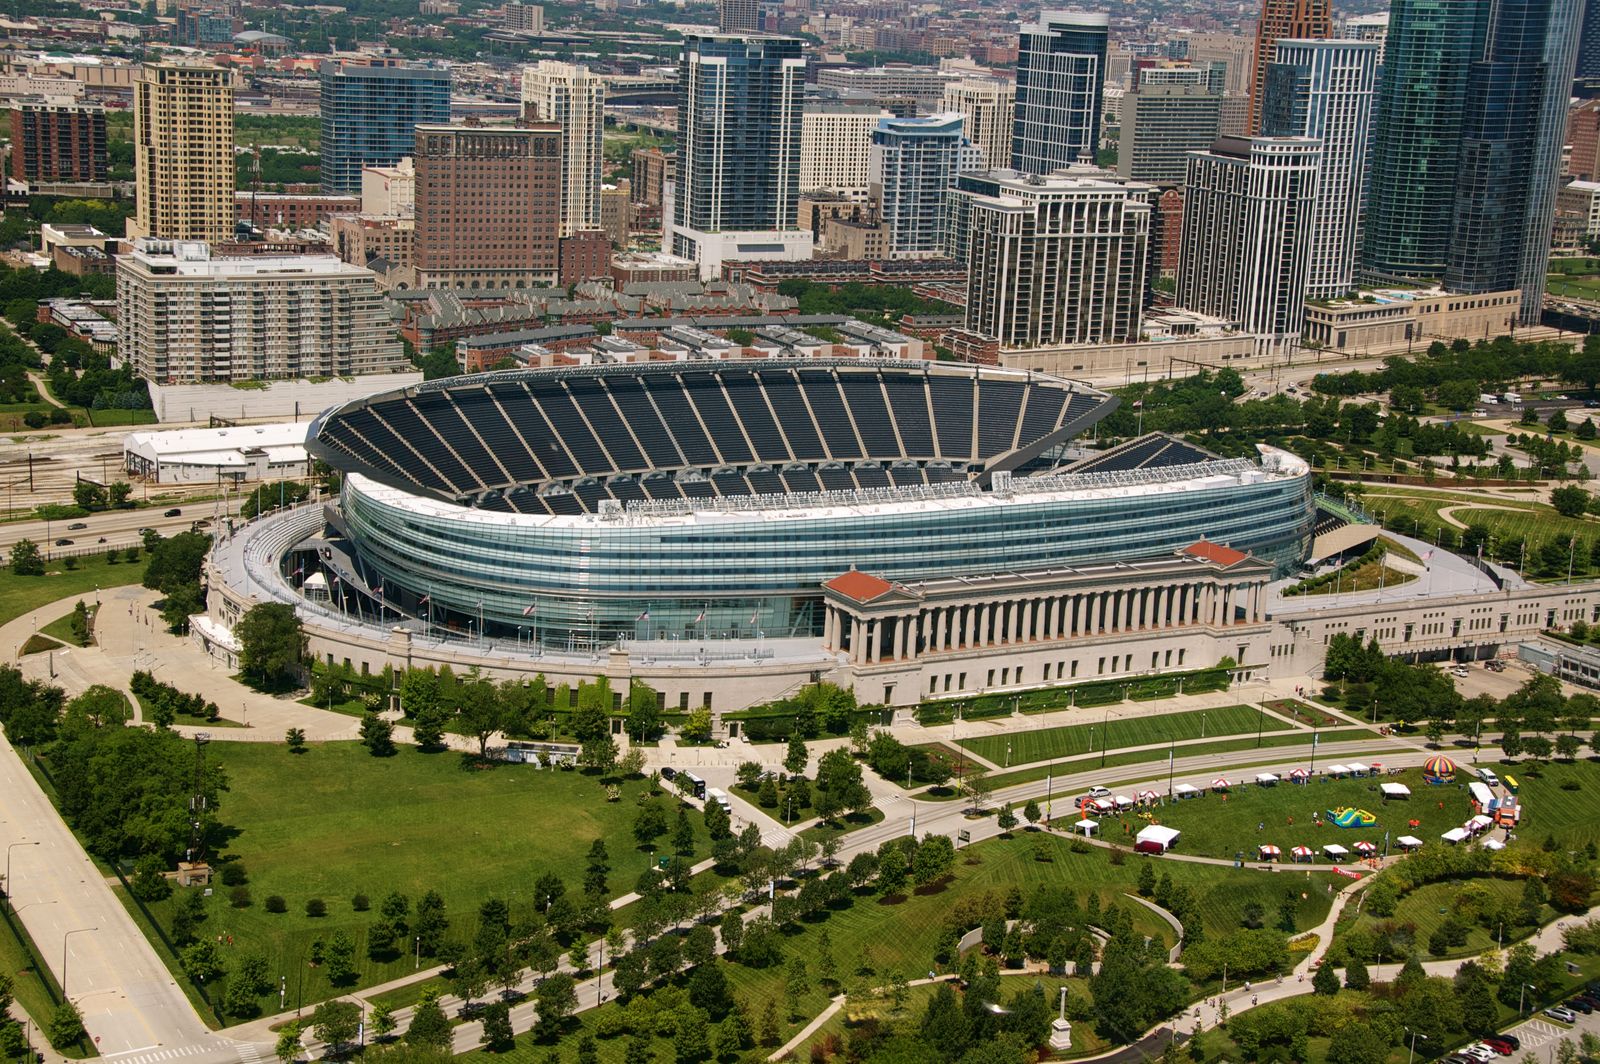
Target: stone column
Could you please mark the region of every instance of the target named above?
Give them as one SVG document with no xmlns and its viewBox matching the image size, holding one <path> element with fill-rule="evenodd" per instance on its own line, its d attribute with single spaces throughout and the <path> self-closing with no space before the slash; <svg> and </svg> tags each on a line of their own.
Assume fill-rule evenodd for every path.
<svg viewBox="0 0 1600 1064">
<path fill-rule="evenodd" d="M 1126 589 L 1122 592 L 1123 598 L 1123 616 L 1122 631 L 1130 631 L 1135 627 L 1136 615 L 1136 592 L 1132 589 Z"/>
<path fill-rule="evenodd" d="M 1155 590 L 1154 627 L 1161 628 L 1166 627 L 1166 611 L 1168 603 L 1168 585 L 1161 585 Z"/>
<path fill-rule="evenodd" d="M 903 661 L 908 660 L 914 646 L 910 639 L 910 635 L 914 622 L 914 615 L 903 615 L 897 622 L 900 632 L 897 659 Z"/>
<path fill-rule="evenodd" d="M 854 664 L 860 664 L 863 660 L 865 639 L 862 620 L 858 617 L 850 617 L 851 625 L 851 636 L 850 659 Z"/>
<path fill-rule="evenodd" d="M 1046 638 L 1055 638 L 1055 629 L 1057 621 L 1057 614 L 1059 599 L 1053 596 L 1044 600 L 1043 625 L 1040 634 Z"/>
</svg>

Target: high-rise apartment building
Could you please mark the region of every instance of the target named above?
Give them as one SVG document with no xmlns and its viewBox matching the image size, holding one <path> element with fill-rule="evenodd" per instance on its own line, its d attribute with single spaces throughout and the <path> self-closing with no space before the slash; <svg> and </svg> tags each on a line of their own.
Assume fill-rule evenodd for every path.
<svg viewBox="0 0 1600 1064">
<path fill-rule="evenodd" d="M 14 180 L 35 184 L 43 182 L 97 182 L 106 180 L 108 167 L 105 111 L 101 106 L 82 102 L 72 97 L 21 97 L 12 102 L 10 114 L 11 175 Z"/>
<path fill-rule="evenodd" d="M 1264 85 L 1262 131 L 1268 137 L 1305 137 L 1319 140 L 1323 146 L 1308 271 L 1307 298 L 1326 299 L 1346 294 L 1354 288 L 1354 260 L 1358 240 L 1373 98 L 1376 87 L 1380 46 L 1376 41 L 1279 39 Z"/>
<path fill-rule="evenodd" d="M 1471 64 L 1458 173 L 1454 190 L 1452 232 L 1444 281 L 1449 291 L 1479 293 L 1519 288 L 1523 291 L 1522 321 L 1536 324 L 1540 313 L 1552 233 L 1556 190 L 1583 0 L 1507 0 L 1492 6 L 1481 59 Z"/>
<path fill-rule="evenodd" d="M 1592 81 L 1600 79 L 1600 3 L 1584 3 L 1583 17 L 1578 56 L 1575 66 L 1575 78 L 1581 81 Z"/>
<path fill-rule="evenodd" d="M 1139 336 L 1144 300 L 1153 187 L 1124 182 L 1104 171 L 1079 166 L 1065 173 L 1039 177 L 1008 170 L 963 174 L 951 196 L 953 217 L 962 230 L 952 240 L 961 247 L 968 271 L 969 295 L 965 318 L 966 329 L 1012 349 L 1130 341 Z"/>
<path fill-rule="evenodd" d="M 961 114 L 965 120 L 964 134 L 969 142 L 982 153 L 985 168 L 1008 168 L 1010 159 L 1015 109 L 1015 88 L 1013 84 L 997 79 L 965 79 L 945 88 L 941 111 Z"/>
<path fill-rule="evenodd" d="M 1571 149 L 1563 176 L 1585 180 L 1600 179 L 1600 100 L 1589 99 L 1572 105 L 1568 112 L 1565 141 Z"/>
<path fill-rule="evenodd" d="M 888 114 L 872 95 L 858 91 L 822 88 L 805 94 L 803 105 L 798 188 L 803 192 L 830 190 L 857 196 L 865 196 L 868 182 L 868 160 L 872 134 L 880 118 Z"/>
<path fill-rule="evenodd" d="M 1263 0 L 1262 12 L 1257 22 L 1250 98 L 1251 115 L 1249 132 L 1260 132 L 1263 96 L 1267 67 L 1275 59 L 1275 43 L 1281 39 L 1326 39 L 1332 35 L 1331 5 L 1329 0 Z"/>
<path fill-rule="evenodd" d="M 584 66 L 545 59 L 523 71 L 522 94 L 526 117 L 534 122 L 553 123 L 561 128 L 563 141 L 561 235 L 600 228 L 600 197 L 604 164 L 602 142 L 604 127 L 605 87 L 603 81 Z"/>
<path fill-rule="evenodd" d="M 407 218 L 414 218 L 415 206 L 416 174 L 412 159 L 408 156 L 393 166 L 376 166 L 363 168 L 360 188 L 362 213 L 377 216 Z"/>
<path fill-rule="evenodd" d="M 1273 339 L 1297 338 L 1302 327 L 1322 149 L 1318 141 L 1307 138 L 1221 138 L 1210 151 L 1191 153 L 1184 190 L 1183 219 L 1175 298 L 1177 306 L 1237 322 L 1242 331 Z"/>
<path fill-rule="evenodd" d="M 657 145 L 646 148 L 634 149 L 631 154 L 632 168 L 631 190 L 634 202 L 658 208 L 662 205 L 666 184 L 674 180 L 676 159 L 675 152 L 664 152 Z"/>
<path fill-rule="evenodd" d="M 1118 148 L 1117 171 L 1123 178 L 1159 183 L 1181 183 L 1187 173 L 1187 153 L 1205 149 L 1215 142 L 1221 131 L 1222 96 L 1201 84 L 1147 84 L 1125 94 L 1122 101 L 1122 119 Z"/>
<path fill-rule="evenodd" d="M 887 230 L 889 258 L 914 258 L 944 255 L 946 243 L 946 195 L 959 172 L 976 168 L 980 155 L 963 137 L 964 118 L 961 114 L 950 113 L 921 118 L 881 118 L 871 135 L 869 174 L 869 197 L 878 207 L 879 218 Z"/>
<path fill-rule="evenodd" d="M 134 151 L 136 186 L 135 214 L 128 222 L 129 237 L 150 236 L 176 240 L 222 242 L 233 238 L 235 223 L 234 76 L 231 71 L 204 64 L 165 61 L 141 65 L 134 81 Z"/>
<path fill-rule="evenodd" d="M 718 22 L 718 31 L 725 34 L 753 34 L 762 32 L 762 20 L 760 0 L 717 0 Z"/>
<path fill-rule="evenodd" d="M 1020 33 L 1012 148 L 1012 167 L 1025 173 L 1046 174 L 1072 164 L 1094 161 L 1100 138 L 1109 20 L 1106 13 L 1043 11 L 1038 22 L 1024 25 Z"/>
<path fill-rule="evenodd" d="M 1381 69 L 1383 62 L 1383 46 L 1386 41 L 1389 23 L 1389 12 L 1384 11 L 1350 16 L 1341 21 L 1337 34 L 1340 38 L 1374 42 L 1378 45 L 1378 62 Z"/>
<path fill-rule="evenodd" d="M 1470 66 L 1483 53 L 1488 5 L 1476 0 L 1396 0 L 1391 9 L 1383 69 L 1377 94 L 1363 229 L 1361 276 L 1374 283 L 1438 282 L 1444 275 L 1450 252 L 1455 184 L 1460 161 L 1464 115 L 1470 90 Z"/>
<path fill-rule="evenodd" d="M 369 166 L 390 166 L 411 153 L 417 125 L 450 123 L 451 73 L 445 66 L 422 66 L 395 59 L 334 60 L 320 64 L 320 145 L 322 190 L 329 194 L 348 194 L 360 192 L 362 168 Z"/>
<path fill-rule="evenodd" d="M 664 205 L 665 250 L 698 263 L 705 278 L 717 276 L 725 259 L 799 259 L 811 257 L 811 235 L 796 228 L 805 65 L 802 42 L 794 37 L 715 35 L 686 36 L 680 70 L 676 177 L 671 192 L 671 211 Z"/>
<path fill-rule="evenodd" d="M 206 243 L 139 239 L 130 253 L 117 257 L 117 292 L 120 353 L 138 376 L 157 384 L 186 384 L 373 375 L 400 371 L 409 367 L 372 272 L 327 255 L 216 257 Z"/>
<path fill-rule="evenodd" d="M 414 259 L 421 288 L 510 289 L 553 285 L 558 278 L 561 208 L 561 129 L 553 125 L 520 127 L 418 126 L 414 136 L 414 165 L 416 174 Z"/>
</svg>

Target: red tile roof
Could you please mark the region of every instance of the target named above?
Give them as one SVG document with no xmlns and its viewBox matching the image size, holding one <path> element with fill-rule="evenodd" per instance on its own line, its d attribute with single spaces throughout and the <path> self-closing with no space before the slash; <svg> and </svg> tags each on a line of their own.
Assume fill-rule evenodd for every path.
<svg viewBox="0 0 1600 1064">
<path fill-rule="evenodd" d="M 827 582 L 825 586 L 852 600 L 863 603 L 870 602 L 888 592 L 893 586 L 890 582 L 864 572 L 852 569 Z"/>
<path fill-rule="evenodd" d="M 1203 539 L 1183 549 L 1181 553 L 1204 559 L 1226 567 L 1247 559 L 1248 555 L 1225 545 L 1215 543 Z"/>
</svg>

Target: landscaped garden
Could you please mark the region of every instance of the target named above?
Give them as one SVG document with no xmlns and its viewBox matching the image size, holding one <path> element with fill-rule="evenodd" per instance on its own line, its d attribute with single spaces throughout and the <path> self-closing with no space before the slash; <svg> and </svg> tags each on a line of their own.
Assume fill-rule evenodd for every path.
<svg viewBox="0 0 1600 1064">
<path fill-rule="evenodd" d="M 1280 718 L 1243 704 L 1146 716 L 1120 717 L 1052 728 L 994 735 L 960 734 L 957 743 L 998 766 L 1019 765 L 1084 754 L 1108 748 L 1112 750 L 1190 740 L 1288 730 L 1291 726 Z M 991 726 L 975 722 L 961 727 L 962 731 L 990 730 Z"/>
</svg>

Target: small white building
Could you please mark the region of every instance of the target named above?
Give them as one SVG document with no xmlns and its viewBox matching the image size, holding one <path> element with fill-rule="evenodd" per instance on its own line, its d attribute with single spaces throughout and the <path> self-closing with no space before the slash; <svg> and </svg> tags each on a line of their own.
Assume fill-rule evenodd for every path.
<svg viewBox="0 0 1600 1064">
<path fill-rule="evenodd" d="M 161 484 L 238 483 L 308 476 L 309 461 L 305 446 L 309 421 L 203 429 L 187 429 L 134 432 L 124 438 L 124 469 L 131 475 Z"/>
</svg>

